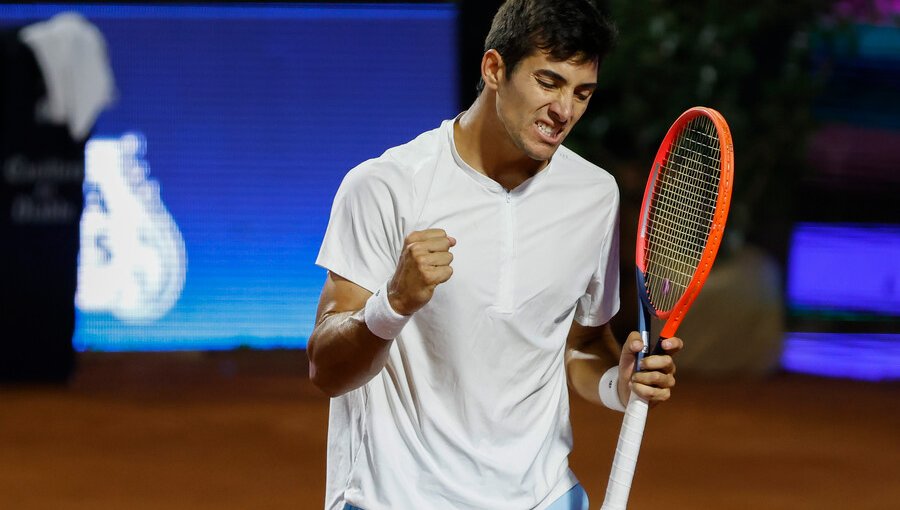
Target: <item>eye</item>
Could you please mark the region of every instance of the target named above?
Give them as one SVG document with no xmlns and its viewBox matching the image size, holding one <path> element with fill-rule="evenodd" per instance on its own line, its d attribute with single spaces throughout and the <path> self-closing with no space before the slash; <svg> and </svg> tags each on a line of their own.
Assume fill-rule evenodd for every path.
<svg viewBox="0 0 900 510">
<path fill-rule="evenodd" d="M 550 90 L 555 88 L 555 84 L 551 82 L 539 79 L 535 80 L 542 88 Z"/>
<path fill-rule="evenodd" d="M 591 97 L 593 92 L 592 90 L 588 90 L 584 91 L 576 92 L 575 96 L 578 101 L 584 102 L 588 101 Z"/>
</svg>

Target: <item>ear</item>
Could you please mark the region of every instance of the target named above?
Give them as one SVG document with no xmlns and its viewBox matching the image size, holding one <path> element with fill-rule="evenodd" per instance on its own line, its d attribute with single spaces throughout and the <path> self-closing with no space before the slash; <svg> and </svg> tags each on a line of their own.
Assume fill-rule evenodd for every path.
<svg viewBox="0 0 900 510">
<path fill-rule="evenodd" d="M 486 89 L 496 90 L 505 73 L 505 65 L 499 52 L 494 49 L 490 49 L 484 53 L 481 64 L 481 75 Z"/>
</svg>

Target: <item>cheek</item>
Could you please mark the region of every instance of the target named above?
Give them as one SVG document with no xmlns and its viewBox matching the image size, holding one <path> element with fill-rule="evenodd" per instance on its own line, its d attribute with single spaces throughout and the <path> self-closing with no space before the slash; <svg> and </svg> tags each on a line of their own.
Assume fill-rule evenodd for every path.
<svg viewBox="0 0 900 510">
<path fill-rule="evenodd" d="M 518 131 L 528 128 L 533 122 L 532 115 L 525 109 L 523 104 L 519 103 L 515 104 L 509 103 L 505 111 L 505 122 L 508 128 Z"/>
</svg>

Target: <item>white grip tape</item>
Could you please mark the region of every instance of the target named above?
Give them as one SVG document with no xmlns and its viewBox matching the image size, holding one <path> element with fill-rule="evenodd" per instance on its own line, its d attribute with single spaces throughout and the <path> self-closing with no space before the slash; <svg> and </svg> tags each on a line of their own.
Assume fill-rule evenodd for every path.
<svg viewBox="0 0 900 510">
<path fill-rule="evenodd" d="M 625 414 L 617 445 L 604 502 L 600 510 L 625 510 L 636 467 L 639 452 L 648 412 L 648 402 L 632 392 Z"/>
<path fill-rule="evenodd" d="M 399 314 L 391 307 L 388 297 L 387 284 L 385 283 L 368 299 L 365 305 L 363 315 L 364 321 L 367 327 L 372 333 L 380 338 L 387 340 L 392 340 L 397 337 L 411 317 Z"/>
</svg>

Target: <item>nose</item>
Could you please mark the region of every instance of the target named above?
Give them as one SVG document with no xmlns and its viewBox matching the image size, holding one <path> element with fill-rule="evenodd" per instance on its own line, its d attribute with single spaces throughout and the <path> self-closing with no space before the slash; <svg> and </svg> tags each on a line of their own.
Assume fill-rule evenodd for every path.
<svg viewBox="0 0 900 510">
<path fill-rule="evenodd" d="M 572 117 L 574 109 L 574 105 L 572 97 L 567 94 L 562 94 L 551 103 L 550 102 L 549 111 L 552 119 L 556 122 L 563 124 L 567 123 Z"/>
</svg>

